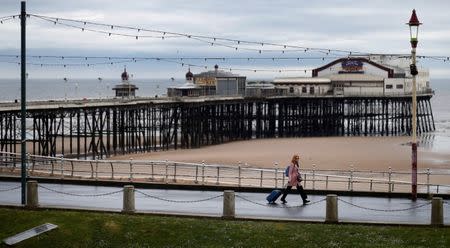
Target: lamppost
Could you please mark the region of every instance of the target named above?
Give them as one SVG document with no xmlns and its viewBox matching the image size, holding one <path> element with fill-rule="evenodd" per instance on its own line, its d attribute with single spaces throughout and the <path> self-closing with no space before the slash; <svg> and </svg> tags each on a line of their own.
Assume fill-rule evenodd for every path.
<svg viewBox="0 0 450 248">
<path fill-rule="evenodd" d="M 412 14 L 408 24 L 410 29 L 410 41 L 412 49 L 411 52 L 412 59 L 412 63 L 410 66 L 410 70 L 412 77 L 412 146 L 411 144 L 412 150 L 412 200 L 416 201 L 417 197 L 417 133 L 417 107 L 416 84 L 416 78 L 418 71 L 416 65 L 416 49 L 418 42 L 418 34 L 419 26 L 423 23 L 420 23 L 417 17 L 415 9 L 412 12 Z"/>
</svg>

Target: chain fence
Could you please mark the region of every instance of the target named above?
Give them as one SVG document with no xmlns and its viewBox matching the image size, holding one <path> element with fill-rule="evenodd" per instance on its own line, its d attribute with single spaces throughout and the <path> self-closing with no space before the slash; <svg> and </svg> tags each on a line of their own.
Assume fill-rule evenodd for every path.
<svg viewBox="0 0 450 248">
<path fill-rule="evenodd" d="M 0 192 L 6 192 L 16 190 L 16 189 L 20 189 L 21 187 L 22 186 L 18 186 L 16 187 L 5 189 L 0 189 Z"/>
<path fill-rule="evenodd" d="M 109 192 L 105 193 L 93 194 L 78 194 L 67 192 L 60 191 L 56 190 L 40 185 L 37 186 L 46 190 L 60 194 L 68 195 L 72 196 L 87 197 L 97 197 L 111 195 L 119 193 L 123 191 L 123 189 L 121 189 L 117 191 Z"/>
<path fill-rule="evenodd" d="M 202 199 L 196 200 L 173 200 L 160 197 L 152 195 L 149 194 L 139 190 L 135 190 L 135 192 L 139 193 L 147 197 L 163 201 L 175 203 L 195 203 L 202 202 L 218 198 L 223 197 L 223 194 Z"/>
<path fill-rule="evenodd" d="M 338 200 L 344 203 L 352 206 L 355 207 L 366 210 L 382 212 L 395 212 L 406 211 L 414 209 L 416 209 L 429 205 L 431 205 L 431 201 L 415 206 L 407 208 L 399 209 L 380 209 L 365 207 L 352 203 L 348 201 L 343 200 L 340 198 L 338 198 Z"/>
<path fill-rule="evenodd" d="M 249 199 L 241 195 L 237 194 L 236 193 L 236 198 L 239 198 L 245 201 L 252 203 L 256 205 L 273 208 L 296 208 L 303 207 L 306 205 L 311 205 L 316 204 L 322 202 L 326 200 L 326 198 L 321 199 L 321 200 L 310 202 L 307 204 L 297 205 L 289 206 L 283 205 L 279 206 L 278 204 L 264 203 L 257 202 Z"/>
</svg>

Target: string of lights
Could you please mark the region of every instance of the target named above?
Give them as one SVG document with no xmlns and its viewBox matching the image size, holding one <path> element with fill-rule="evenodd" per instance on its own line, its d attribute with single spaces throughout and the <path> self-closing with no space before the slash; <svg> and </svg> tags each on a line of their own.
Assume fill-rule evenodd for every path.
<svg viewBox="0 0 450 248">
<path fill-rule="evenodd" d="M 114 61 L 91 63 L 41 63 L 27 62 L 27 65 L 45 67 L 61 67 L 65 68 L 70 67 L 92 67 L 102 65 L 106 65 L 125 64 L 133 62 L 138 62 L 145 61 L 150 59 L 143 58 L 137 59 L 137 58 L 122 60 L 115 60 L 112 58 L 110 59 Z M 242 68 L 222 67 L 221 70 L 234 71 L 238 71 L 261 72 L 294 72 L 305 71 L 303 72 L 311 71 L 311 69 L 303 69 L 305 68 L 297 69 L 260 69 Z M 160 61 L 181 65 L 182 67 L 186 66 L 190 68 L 201 68 L 208 69 L 208 65 L 203 65 L 184 62 L 178 60 L 163 58 L 156 58 L 151 60 Z M 0 61 L 0 63 L 5 63 L 16 64 L 20 66 L 21 64 L 20 62 L 4 61 Z"/>
<path fill-rule="evenodd" d="M 241 40 L 226 38 L 197 35 L 150 29 L 132 27 L 128 26 L 100 23 L 63 18 L 31 14 L 28 14 L 27 17 L 35 17 L 45 21 L 64 26 L 79 29 L 83 31 L 88 31 L 113 36 L 134 37 L 135 39 L 144 38 L 157 38 L 161 39 L 170 38 L 176 38 L 185 37 L 215 46 L 231 48 L 235 50 L 254 51 L 259 53 L 266 52 L 281 52 L 282 54 L 292 52 L 304 52 L 313 51 L 321 53 L 327 56 L 334 55 L 334 56 L 343 57 L 343 53 L 348 53 L 344 56 L 364 56 L 368 57 L 378 55 L 391 56 L 388 54 L 382 54 L 366 53 L 355 51 L 341 50 L 335 49 L 306 47 L 253 41 Z M 247 44 L 265 46 L 283 47 L 283 49 L 272 49 L 252 48 L 226 44 L 217 41 L 225 41 L 232 42 L 239 45 Z M 427 58 L 445 62 L 450 61 L 449 56 L 429 56 L 424 55 L 417 58 Z M 140 34 L 127 34 L 116 32 L 111 32 L 115 29 L 123 29 L 135 31 Z M 86 25 L 105 27 L 109 28 L 112 30 L 105 31 L 86 27 Z M 13 19 L 16 17 L 21 17 L 18 15 L 13 15 L 9 16 L 1 17 L 0 20 L 6 20 Z M 148 32 L 157 33 L 163 35 L 149 35 L 141 34 L 143 32 Z M 85 26 L 79 26 L 62 22 L 64 21 L 74 23 L 81 23 Z M 411 55 L 397 55 L 397 57 L 402 56 L 408 57 Z"/>
<path fill-rule="evenodd" d="M 14 19 L 16 19 L 14 18 L 19 17 L 19 15 L 12 15 L 8 16 L 0 17 L 0 24 L 5 24 L 3 23 L 9 20 Z"/>
<path fill-rule="evenodd" d="M 266 52 L 278 52 L 282 53 L 287 52 L 303 52 L 314 51 L 326 54 L 338 53 L 342 54 L 353 55 L 357 54 L 364 55 L 368 55 L 372 54 L 364 52 L 334 49 L 311 47 L 265 42 L 242 40 L 228 38 L 198 35 L 151 29 L 133 27 L 120 25 L 108 24 L 64 18 L 30 14 L 31 17 L 35 17 L 56 24 L 64 25 L 82 30 L 88 30 L 85 26 L 87 25 L 104 27 L 110 29 L 108 31 L 89 28 L 89 31 L 97 32 L 105 34 L 109 36 L 114 35 L 128 36 L 138 38 L 144 36 L 137 33 L 144 32 L 148 32 L 162 34 L 161 36 L 156 36 L 163 39 L 169 35 L 188 38 L 209 44 L 213 46 L 220 46 L 230 48 L 236 50 L 241 50 L 258 51 L 259 53 Z M 120 29 L 132 30 L 136 32 L 136 35 L 126 34 L 110 31 Z M 244 44 L 251 45 L 257 45 L 261 48 L 253 48 L 243 47 Z M 282 49 L 266 49 L 267 46 L 277 47 Z M 81 24 L 84 26 L 79 26 L 67 23 L 76 23 Z M 219 42 L 219 41 L 232 43 L 232 45 Z"/>
</svg>

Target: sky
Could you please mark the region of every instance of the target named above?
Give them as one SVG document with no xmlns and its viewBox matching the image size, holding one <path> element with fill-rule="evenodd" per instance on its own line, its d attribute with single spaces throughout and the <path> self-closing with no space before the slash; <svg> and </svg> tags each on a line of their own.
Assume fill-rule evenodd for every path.
<svg viewBox="0 0 450 248">
<path fill-rule="evenodd" d="M 416 9 L 419 20 L 423 22 L 419 35 L 418 55 L 439 56 L 450 56 L 450 17 L 447 12 L 450 8 L 450 0 L 409 1 L 376 0 L 368 1 L 344 0 L 311 1 L 229 0 L 225 1 L 147 0 L 124 1 L 120 0 L 67 0 L 63 1 L 47 0 L 27 0 L 27 14 L 80 20 L 91 22 L 204 36 L 308 47 L 374 53 L 410 54 L 408 23 L 412 9 Z M 137 40 L 134 35 L 162 35 L 142 31 L 78 24 L 78 28 L 63 26 L 31 16 L 27 21 L 27 55 L 32 56 L 78 56 L 169 58 L 194 57 L 201 58 L 222 57 L 235 59 L 217 60 L 209 59 L 168 61 L 164 60 L 124 61 L 110 63 L 109 59 L 73 59 L 28 57 L 27 73 L 31 78 L 118 78 L 125 67 L 136 78 L 183 78 L 188 68 L 187 64 L 199 65 L 189 68 L 195 73 L 212 69 L 216 63 L 221 68 L 233 68 L 233 72 L 252 78 L 271 79 L 284 76 L 310 76 L 303 71 L 321 66 L 340 56 L 347 57 L 348 53 L 290 51 L 262 44 L 246 45 L 228 42 L 230 48 L 203 42 L 183 37 L 161 39 L 140 36 Z M 20 55 L 20 20 L 16 18 L 0 23 L 0 55 Z M 427 59 L 419 59 L 420 65 L 430 69 L 430 78 L 450 78 L 450 61 Z M 18 78 L 20 74 L 19 58 L 2 56 L 0 60 L 0 78 Z M 0 17 L 20 14 L 20 0 L 1 0 Z M 108 36 L 108 31 L 131 35 L 127 37 L 114 35 Z M 80 27 L 97 30 L 105 33 L 82 31 Z M 242 48 L 252 48 L 256 51 L 247 51 Z M 76 66 L 62 66 L 65 64 L 75 64 Z M 275 70 L 267 72 L 257 70 Z M 261 58 L 257 60 L 244 58 Z"/>
</svg>

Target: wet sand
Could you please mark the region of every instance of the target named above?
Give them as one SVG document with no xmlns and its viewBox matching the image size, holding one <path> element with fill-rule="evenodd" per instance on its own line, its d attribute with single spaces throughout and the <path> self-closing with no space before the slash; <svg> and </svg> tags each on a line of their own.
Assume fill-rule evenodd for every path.
<svg viewBox="0 0 450 248">
<path fill-rule="evenodd" d="M 176 150 L 116 156 L 109 159 L 159 160 L 167 160 L 183 162 L 194 162 L 199 163 L 203 161 L 209 164 L 217 163 L 231 165 L 241 163 L 253 167 L 273 168 L 277 167 L 282 168 L 288 164 L 293 154 L 300 154 L 303 168 L 332 169 L 348 170 L 352 167 L 357 170 L 387 171 L 389 167 L 396 171 L 411 171 L 411 148 L 408 144 L 412 138 L 408 137 L 317 137 L 315 138 L 292 138 L 266 139 L 232 142 L 224 144 L 194 149 Z M 418 170 L 424 170 L 428 168 L 435 169 L 450 170 L 450 151 L 436 152 L 419 145 L 418 152 Z"/>
</svg>

